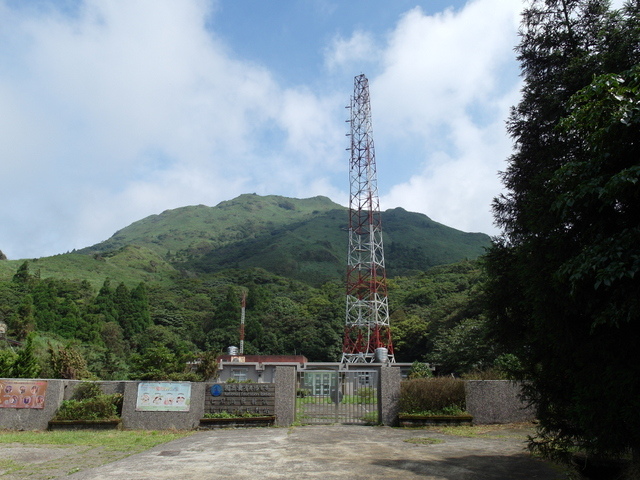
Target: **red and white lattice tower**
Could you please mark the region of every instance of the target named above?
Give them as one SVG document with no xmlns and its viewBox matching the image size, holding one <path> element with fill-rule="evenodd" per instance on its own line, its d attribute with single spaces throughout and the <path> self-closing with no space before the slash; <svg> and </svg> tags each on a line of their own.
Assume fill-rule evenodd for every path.
<svg viewBox="0 0 640 480">
<path fill-rule="evenodd" d="M 350 120 L 351 125 L 349 227 L 348 259 L 346 285 L 346 321 L 343 348 L 342 363 L 394 362 L 394 358 L 389 321 L 389 314 L 383 244 L 374 147 L 372 129 L 368 81 L 365 75 L 358 75 L 354 81 L 354 94 L 348 107 L 351 111 Z"/>
</svg>

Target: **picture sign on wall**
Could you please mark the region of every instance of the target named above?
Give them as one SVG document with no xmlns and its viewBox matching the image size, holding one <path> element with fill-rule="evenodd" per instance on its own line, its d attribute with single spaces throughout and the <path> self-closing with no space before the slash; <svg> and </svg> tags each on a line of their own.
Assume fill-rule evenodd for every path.
<svg viewBox="0 0 640 480">
<path fill-rule="evenodd" d="M 275 384 L 271 383 L 241 384 L 222 384 L 218 383 L 212 385 L 207 388 L 205 399 L 205 413 L 219 413 L 224 412 L 240 415 L 244 413 L 271 415 L 275 415 Z"/>
<path fill-rule="evenodd" d="M 47 381 L 40 381 L 28 380 L 24 381 L 14 380 L 0 380 L 0 407 L 7 408 L 31 408 L 40 409 L 44 408 L 47 385 Z"/>
<path fill-rule="evenodd" d="M 140 382 L 138 388 L 136 406 L 136 411 L 161 411 L 186 412 L 190 410 L 191 384 L 187 382 L 175 383 L 177 382 Z"/>
</svg>

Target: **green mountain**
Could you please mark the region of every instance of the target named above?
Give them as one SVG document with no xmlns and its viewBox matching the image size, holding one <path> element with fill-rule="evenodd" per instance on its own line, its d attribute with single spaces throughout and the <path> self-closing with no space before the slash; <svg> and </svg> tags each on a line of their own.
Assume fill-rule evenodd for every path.
<svg viewBox="0 0 640 480">
<path fill-rule="evenodd" d="M 347 239 L 347 209 L 322 196 L 304 199 L 246 194 L 212 207 L 200 205 L 178 208 L 142 219 L 115 233 L 110 239 L 77 252 L 83 254 L 103 255 L 131 245 L 143 247 L 156 254 L 175 267 L 184 271 L 210 273 L 229 268 L 259 267 L 274 273 L 316 285 L 328 280 L 342 278 L 345 270 Z M 433 266 L 475 258 L 483 254 L 491 240 L 487 235 L 479 233 L 465 233 L 433 221 L 423 214 L 407 212 L 399 207 L 382 213 L 387 273 L 391 276 L 425 270 Z"/>
<path fill-rule="evenodd" d="M 133 287 L 143 281 L 148 282 L 167 283 L 179 272 L 162 257 L 155 252 L 143 246 L 133 245 L 128 245 L 117 250 L 91 255 L 77 253 L 70 253 L 28 260 L 31 273 L 42 279 L 51 278 L 74 281 L 85 280 L 98 290 L 106 278 L 112 279 L 118 283 L 122 282 L 128 286 Z M 0 280 L 10 280 L 25 260 L 5 260 L 0 262 Z"/>
</svg>

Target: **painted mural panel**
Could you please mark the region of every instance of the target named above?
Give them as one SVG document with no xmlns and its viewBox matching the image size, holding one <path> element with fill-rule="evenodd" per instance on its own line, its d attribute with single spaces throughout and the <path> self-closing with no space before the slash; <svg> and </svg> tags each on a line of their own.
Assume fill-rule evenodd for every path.
<svg viewBox="0 0 640 480">
<path fill-rule="evenodd" d="M 187 382 L 141 382 L 138 387 L 136 406 L 136 411 L 159 411 L 188 412 L 190 408 L 191 392 L 191 384 Z"/>
<path fill-rule="evenodd" d="M 44 408 L 47 385 L 47 381 L 23 380 L 6 380 L 0 380 L 0 407 L 5 408 L 23 408 L 40 409 Z"/>
</svg>

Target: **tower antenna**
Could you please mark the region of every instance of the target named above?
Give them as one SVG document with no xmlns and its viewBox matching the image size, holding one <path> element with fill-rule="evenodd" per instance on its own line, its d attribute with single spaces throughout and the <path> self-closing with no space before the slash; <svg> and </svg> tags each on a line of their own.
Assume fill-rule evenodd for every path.
<svg viewBox="0 0 640 480">
<path fill-rule="evenodd" d="M 346 319 L 342 363 L 395 362 L 389 322 L 389 313 L 386 276 L 374 146 L 373 140 L 368 80 L 363 73 L 354 78 L 354 93 L 349 104 L 350 114 L 350 171 L 349 232 L 346 284 Z"/>
<path fill-rule="evenodd" d="M 245 327 L 245 321 L 246 299 L 246 291 L 242 290 L 241 307 L 241 314 L 240 329 L 239 336 L 240 334 L 239 351 L 239 355 L 244 355 L 244 349 Z"/>
</svg>

